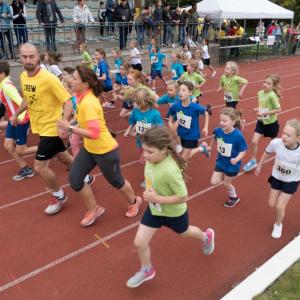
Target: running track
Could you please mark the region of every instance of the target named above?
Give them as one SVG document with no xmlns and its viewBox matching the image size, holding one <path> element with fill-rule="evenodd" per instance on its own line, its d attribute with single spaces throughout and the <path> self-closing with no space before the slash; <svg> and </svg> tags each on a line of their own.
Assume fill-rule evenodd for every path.
<svg viewBox="0 0 300 300">
<path fill-rule="evenodd" d="M 43 214 L 49 195 L 41 179 L 37 177 L 14 183 L 10 178 L 16 173 L 16 165 L 1 147 L 0 157 L 1 194 L 0 199 L 0 266 L 0 299 L 168 299 L 218 299 L 222 296 L 296 236 L 300 228 L 298 192 L 294 197 L 287 210 L 283 237 L 279 240 L 274 240 L 270 236 L 275 212 L 268 208 L 267 201 L 269 187 L 266 180 L 270 173 L 273 160 L 267 161 L 260 177 L 242 173 L 234 181 L 241 200 L 240 204 L 232 209 L 223 208 L 223 202 L 227 199 L 224 187 L 211 187 L 209 181 L 214 167 L 215 155 L 208 160 L 202 156 L 194 157 L 189 163 L 189 178 L 188 187 L 191 200 L 189 204 L 190 222 L 203 228 L 212 227 L 216 232 L 216 251 L 211 257 L 202 256 L 200 243 L 190 239 L 181 239 L 168 229 L 161 229 L 152 242 L 153 263 L 158 272 L 155 279 L 134 290 L 127 289 L 125 282 L 140 266 L 132 243 L 138 224 L 140 216 L 134 219 L 127 219 L 123 216 L 127 207 L 123 198 L 106 183 L 96 168 L 97 180 L 93 187 L 98 200 L 106 209 L 106 213 L 90 228 L 80 228 L 79 223 L 85 211 L 85 207 L 68 186 L 66 169 L 53 161 L 52 166 L 56 171 L 69 196 L 69 200 L 61 213 L 50 217 Z M 240 65 L 240 75 L 249 79 L 249 84 L 239 106 L 243 111 L 247 124 L 243 132 L 249 144 L 255 125 L 255 116 L 253 109 L 257 104 L 256 95 L 262 86 L 262 81 L 267 74 L 276 73 L 280 75 L 283 89 L 282 110 L 279 117 L 281 126 L 290 118 L 299 117 L 300 111 L 299 95 L 300 91 L 299 70 L 300 60 L 297 56 L 269 61 Z M 126 122 L 118 117 L 119 109 L 107 111 L 106 117 L 109 127 L 119 133 L 118 140 L 120 144 L 123 172 L 138 193 L 143 193 L 138 184 L 142 180 L 143 168 L 138 162 L 138 152 L 133 138 L 124 138 L 121 133 L 127 126 Z M 218 123 L 219 112 L 223 106 L 222 94 L 217 94 L 219 75 L 214 79 L 209 78 L 203 89 L 204 94 L 203 103 L 211 103 L 215 112 L 210 121 L 210 132 Z M 268 142 L 264 140 L 260 146 L 259 157 Z M 30 143 L 34 143 L 37 139 L 31 136 Z M 26 158 L 31 165 L 33 156 Z M 217 68 L 218 74 L 222 73 L 222 68 Z M 102 240 L 95 238 L 96 233 Z M 163 115 L 166 108 L 161 108 Z"/>
</svg>

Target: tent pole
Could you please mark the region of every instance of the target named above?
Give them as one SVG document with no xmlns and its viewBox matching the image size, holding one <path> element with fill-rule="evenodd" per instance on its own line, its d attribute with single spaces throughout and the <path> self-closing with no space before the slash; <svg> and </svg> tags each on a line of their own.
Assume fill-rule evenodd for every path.
<svg viewBox="0 0 300 300">
<path fill-rule="evenodd" d="M 244 32 L 246 32 L 246 19 L 244 19 Z"/>
</svg>

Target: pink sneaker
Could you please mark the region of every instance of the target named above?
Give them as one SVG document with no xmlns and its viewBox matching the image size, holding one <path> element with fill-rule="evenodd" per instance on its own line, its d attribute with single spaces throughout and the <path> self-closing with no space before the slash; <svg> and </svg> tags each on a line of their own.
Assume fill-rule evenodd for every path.
<svg viewBox="0 0 300 300">
<path fill-rule="evenodd" d="M 87 211 L 87 212 L 84 217 L 80 223 L 81 226 L 86 227 L 92 225 L 96 220 L 98 218 L 105 212 L 105 209 L 103 207 L 97 206 L 95 209 Z"/>
</svg>

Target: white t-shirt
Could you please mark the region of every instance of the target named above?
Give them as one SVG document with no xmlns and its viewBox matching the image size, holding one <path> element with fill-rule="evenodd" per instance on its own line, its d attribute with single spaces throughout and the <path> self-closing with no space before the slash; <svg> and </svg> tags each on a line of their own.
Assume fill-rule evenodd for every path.
<svg viewBox="0 0 300 300">
<path fill-rule="evenodd" d="M 130 56 L 132 57 L 131 60 L 132 65 L 141 64 L 140 52 L 139 51 L 137 48 L 133 48 L 135 49 L 131 49 L 130 52 Z"/>
<path fill-rule="evenodd" d="M 300 181 L 300 144 L 294 149 L 290 149 L 286 147 L 283 143 L 281 138 L 276 138 L 270 142 L 266 149 L 266 153 L 275 153 L 276 156 L 272 171 L 272 176 L 279 180 L 285 182 Z"/>
<path fill-rule="evenodd" d="M 209 46 L 205 45 L 202 47 L 203 55 L 203 59 L 209 59 L 210 57 L 209 53 L 208 52 L 208 47 Z"/>
<path fill-rule="evenodd" d="M 62 72 L 57 65 L 46 65 L 47 70 L 51 73 L 58 77 L 62 75 Z"/>
</svg>

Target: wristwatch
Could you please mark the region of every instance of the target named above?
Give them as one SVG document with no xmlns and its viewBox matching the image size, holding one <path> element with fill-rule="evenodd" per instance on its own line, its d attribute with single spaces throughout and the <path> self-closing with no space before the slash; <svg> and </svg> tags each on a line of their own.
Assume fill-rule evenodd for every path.
<svg viewBox="0 0 300 300">
<path fill-rule="evenodd" d="M 68 132 L 73 133 L 74 126 L 70 125 L 68 128 Z"/>
</svg>

